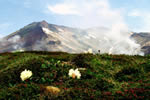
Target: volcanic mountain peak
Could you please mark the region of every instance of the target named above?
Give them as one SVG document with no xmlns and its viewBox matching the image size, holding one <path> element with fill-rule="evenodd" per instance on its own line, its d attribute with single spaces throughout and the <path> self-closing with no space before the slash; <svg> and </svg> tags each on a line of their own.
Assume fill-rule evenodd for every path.
<svg viewBox="0 0 150 100">
<path fill-rule="evenodd" d="M 59 51 L 72 52 L 76 52 L 80 50 L 81 52 L 81 48 L 84 47 L 85 47 L 85 45 L 81 45 L 81 43 L 77 40 L 74 38 L 78 36 L 73 36 L 77 31 L 75 32 L 71 29 L 68 27 L 63 27 L 58 25 L 50 24 L 49 24 L 44 20 L 40 22 L 34 22 L 32 23 L 9 35 L 4 38 L 6 40 L 5 44 L 4 42 L 0 42 L 0 52 L 9 52 L 22 49 L 26 51 L 30 50 L 53 51 Z M 75 45 L 77 46 L 72 46 Z M 17 36 L 17 40 L 16 38 Z"/>
<path fill-rule="evenodd" d="M 13 33 L 9 35 L 4 38 L 5 41 L 0 41 L 0 52 L 9 52 L 18 50 L 33 51 L 31 50 L 50 51 L 61 51 L 75 53 L 80 53 L 85 51 L 92 47 L 93 51 L 101 50 L 101 53 L 106 53 L 111 52 L 115 54 L 125 53 L 129 54 L 133 53 L 127 51 L 132 51 L 125 48 L 132 47 L 128 42 L 121 41 L 117 41 L 116 43 L 116 38 L 113 38 L 112 36 L 105 34 L 110 32 L 111 30 L 102 27 L 86 29 L 71 28 L 71 27 L 49 24 L 44 20 L 40 22 L 34 22 Z M 146 38 L 145 37 L 146 34 L 143 37 L 143 32 L 142 35 L 138 36 L 132 33 L 131 36 L 132 37 L 136 40 L 140 40 L 139 42 L 137 41 L 137 43 L 146 45 L 146 47 L 150 45 L 149 38 Z M 138 49 L 136 54 L 141 51 Z M 122 43 L 126 45 L 122 46 Z M 133 47 L 132 52 L 135 48 Z M 145 50 L 150 51 L 149 49 L 147 50 L 147 49 Z M 145 44 L 145 42 L 149 42 L 147 43 Z M 139 44 L 138 47 L 139 49 Z"/>
<path fill-rule="evenodd" d="M 48 28 L 49 24 L 44 20 L 40 22 L 39 23 L 41 27 L 45 27 Z"/>
<path fill-rule="evenodd" d="M 44 24 L 48 24 L 48 22 L 44 20 L 43 19 L 40 23 Z"/>
</svg>

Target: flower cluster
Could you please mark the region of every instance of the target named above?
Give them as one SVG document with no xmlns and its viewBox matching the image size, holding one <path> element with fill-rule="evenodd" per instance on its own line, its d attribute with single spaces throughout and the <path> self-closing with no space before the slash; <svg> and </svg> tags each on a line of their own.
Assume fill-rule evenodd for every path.
<svg viewBox="0 0 150 100">
<path fill-rule="evenodd" d="M 28 79 L 32 76 L 32 71 L 25 69 L 25 70 L 21 72 L 20 77 L 22 81 L 24 81 Z M 77 77 L 77 79 L 80 79 L 81 75 L 81 74 L 78 68 L 77 69 L 73 70 L 75 69 L 70 69 L 68 75 L 74 79 Z"/>
<path fill-rule="evenodd" d="M 20 77 L 22 81 L 24 81 L 28 79 L 32 76 L 32 71 L 28 70 L 25 69 L 25 70 L 21 72 Z"/>
<path fill-rule="evenodd" d="M 89 47 L 88 51 L 84 51 L 84 53 L 88 53 L 92 54 L 93 52 L 94 51 L 90 48 Z"/>
<path fill-rule="evenodd" d="M 75 69 L 71 69 L 70 68 L 69 73 L 68 75 L 73 78 L 76 78 L 77 76 L 77 79 L 80 79 L 81 75 L 80 71 L 77 69 L 73 70 Z"/>
</svg>

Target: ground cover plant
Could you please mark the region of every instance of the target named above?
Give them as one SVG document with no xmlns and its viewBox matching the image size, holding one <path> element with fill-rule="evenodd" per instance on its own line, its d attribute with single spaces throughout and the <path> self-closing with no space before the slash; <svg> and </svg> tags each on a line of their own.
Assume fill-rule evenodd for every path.
<svg viewBox="0 0 150 100">
<path fill-rule="evenodd" d="M 38 99 L 42 100 L 49 99 L 64 99 L 71 100 L 69 99 L 80 100 L 85 100 L 118 99 L 141 99 L 148 100 L 150 97 L 150 56 L 139 56 L 119 55 L 97 54 L 71 54 L 60 52 L 41 52 L 33 51 L 31 52 L 24 52 L 8 53 L 4 53 L 0 54 L 0 99 L 18 100 L 23 99 Z M 32 72 L 32 76 L 24 81 L 20 78 L 20 74 L 26 69 Z M 70 69 L 78 69 L 81 76 L 80 78 L 75 78 L 75 76 L 71 77 L 68 74 Z"/>
</svg>

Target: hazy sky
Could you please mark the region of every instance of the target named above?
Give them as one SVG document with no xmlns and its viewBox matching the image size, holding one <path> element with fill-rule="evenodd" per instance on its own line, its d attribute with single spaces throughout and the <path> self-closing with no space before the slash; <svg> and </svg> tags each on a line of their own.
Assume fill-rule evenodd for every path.
<svg viewBox="0 0 150 100">
<path fill-rule="evenodd" d="M 115 24 L 118 23 L 117 25 L 125 26 L 131 31 L 145 32 L 149 31 L 150 33 L 150 0 L 0 0 L 0 37 L 4 36 L 13 32 L 32 22 L 45 20 L 49 23 L 50 23 L 69 26 L 76 27 L 88 28 L 89 27 L 100 26 L 111 27 Z"/>
</svg>

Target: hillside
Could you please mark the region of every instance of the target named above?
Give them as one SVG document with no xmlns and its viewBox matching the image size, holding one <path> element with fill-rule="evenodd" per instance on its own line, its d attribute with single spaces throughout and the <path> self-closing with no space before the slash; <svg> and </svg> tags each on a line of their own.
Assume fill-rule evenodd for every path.
<svg viewBox="0 0 150 100">
<path fill-rule="evenodd" d="M 58 25 L 50 24 L 45 21 L 40 21 L 42 22 L 34 22 L 30 24 L 25 26 L 17 31 L 3 38 L 5 39 L 1 40 L 0 41 L 0 52 L 10 52 L 18 50 L 31 51 L 60 51 L 74 53 L 84 52 L 86 50 L 90 48 L 94 48 L 97 51 L 99 49 L 96 44 L 98 43 L 98 40 L 92 37 L 92 35 L 88 36 L 89 34 L 86 30 L 74 28 Z"/>
<path fill-rule="evenodd" d="M 148 32 L 144 32 L 146 33 L 140 32 L 142 33 L 135 33 L 131 35 L 131 39 L 132 37 L 137 43 L 141 45 L 141 51 L 142 51 L 146 54 L 144 55 L 150 54 L 150 33 Z"/>
<path fill-rule="evenodd" d="M 64 99 L 71 100 L 69 99 L 80 100 L 116 99 L 139 99 L 148 100 L 150 96 L 149 97 L 150 91 L 150 56 L 138 56 L 118 55 L 98 54 L 92 55 L 94 54 L 72 54 L 60 52 L 37 52 L 31 51 L 33 52 L 24 52 L 8 53 L 4 53 L 0 54 L 0 100 L 7 99 L 11 100 L 15 100 L 28 99 L 28 100 L 35 99 L 41 99 L 39 100 L 48 99 Z M 81 79 L 74 79 L 68 76 L 68 71 L 73 68 L 73 69 L 78 68 L 81 74 Z M 28 79 L 26 81 L 22 81 L 20 77 L 20 73 L 26 69 L 32 71 L 33 75 Z"/>
<path fill-rule="evenodd" d="M 127 31 L 123 31 L 119 29 L 108 28 L 104 27 L 94 27 L 86 29 L 74 28 L 66 26 L 51 24 L 43 20 L 44 21 L 38 22 L 34 22 L 25 26 L 17 31 L 13 33 L 10 34 L 2 39 L 0 39 L 0 51 L 1 53 L 5 52 L 24 51 L 59 51 L 71 53 L 82 53 L 87 50 L 91 48 L 95 54 L 99 49 L 102 53 L 117 54 L 138 55 L 136 54 L 143 55 L 146 51 L 141 53 L 141 47 L 139 44 L 135 43 L 135 41 L 130 38 L 131 34 Z"/>
</svg>

